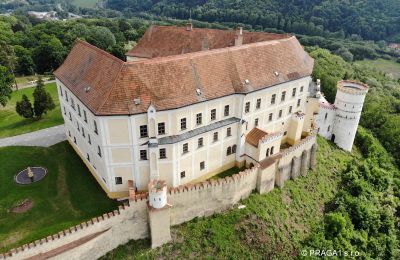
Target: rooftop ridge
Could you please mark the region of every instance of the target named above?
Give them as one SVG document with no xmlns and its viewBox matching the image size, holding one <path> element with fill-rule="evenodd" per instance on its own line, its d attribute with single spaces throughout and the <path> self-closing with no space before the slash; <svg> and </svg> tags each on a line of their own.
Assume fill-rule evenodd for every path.
<svg viewBox="0 0 400 260">
<path fill-rule="evenodd" d="M 82 44 L 91 49 L 94 50 L 100 54 L 119 62 L 120 64 L 124 63 L 124 61 L 105 51 L 85 41 L 78 38 L 77 38 L 73 47 L 75 47 L 76 44 Z"/>
</svg>

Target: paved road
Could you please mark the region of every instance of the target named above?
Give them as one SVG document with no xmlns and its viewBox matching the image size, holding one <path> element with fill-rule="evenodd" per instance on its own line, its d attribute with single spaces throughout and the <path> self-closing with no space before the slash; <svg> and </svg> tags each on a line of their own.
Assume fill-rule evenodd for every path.
<svg viewBox="0 0 400 260">
<path fill-rule="evenodd" d="M 35 146 L 48 147 L 63 141 L 66 140 L 65 130 L 64 129 L 64 125 L 59 125 L 61 126 L 57 126 L 29 133 L 11 137 L 0 139 L 0 147 L 9 146 Z"/>
<path fill-rule="evenodd" d="M 18 90 L 32 87 L 35 87 L 37 83 L 32 83 L 28 84 L 18 84 Z M 51 80 L 49 81 L 44 81 L 45 86 L 47 84 L 56 82 L 55 80 Z M 13 91 L 16 91 L 17 90 L 14 85 Z"/>
</svg>

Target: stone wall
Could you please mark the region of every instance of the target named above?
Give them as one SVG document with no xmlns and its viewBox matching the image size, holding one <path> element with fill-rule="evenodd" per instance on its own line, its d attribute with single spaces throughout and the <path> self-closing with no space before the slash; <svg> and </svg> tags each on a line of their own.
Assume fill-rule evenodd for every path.
<svg viewBox="0 0 400 260">
<path fill-rule="evenodd" d="M 230 208 L 242 199 L 247 198 L 255 189 L 260 193 L 270 192 L 275 186 L 282 187 L 287 179 L 297 179 L 300 175 L 304 175 L 309 168 L 315 168 L 316 162 L 316 136 L 312 135 L 306 138 L 294 146 L 266 159 L 254 167 L 229 177 L 216 180 L 210 180 L 195 184 L 182 186 L 168 190 L 167 198 L 168 203 L 164 209 L 156 210 L 148 206 L 148 194 L 135 194 L 131 192 L 130 206 L 120 207 L 115 211 L 63 231 L 59 233 L 12 250 L 5 254 L 0 254 L 0 259 L 45 259 L 49 258 L 66 259 L 95 259 L 105 254 L 118 246 L 126 243 L 130 240 L 140 239 L 152 236 L 152 247 L 158 246 L 170 240 L 170 226 L 177 225 L 191 220 L 196 217 L 209 216 L 213 214 Z"/>
</svg>

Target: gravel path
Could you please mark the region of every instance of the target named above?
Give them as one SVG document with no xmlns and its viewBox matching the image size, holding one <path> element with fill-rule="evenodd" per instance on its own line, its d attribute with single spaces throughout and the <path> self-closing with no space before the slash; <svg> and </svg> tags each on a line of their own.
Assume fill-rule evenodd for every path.
<svg viewBox="0 0 400 260">
<path fill-rule="evenodd" d="M 11 137 L 0 139 L 0 147 L 11 146 L 35 146 L 48 147 L 63 141 L 66 140 L 65 130 L 64 125 L 59 125 L 61 126 L 56 126 L 29 133 Z"/>
</svg>

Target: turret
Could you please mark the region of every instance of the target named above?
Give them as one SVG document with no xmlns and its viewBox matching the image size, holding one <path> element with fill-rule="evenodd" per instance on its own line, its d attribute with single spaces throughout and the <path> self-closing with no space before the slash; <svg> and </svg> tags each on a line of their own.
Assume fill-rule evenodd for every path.
<svg viewBox="0 0 400 260">
<path fill-rule="evenodd" d="M 335 100 L 336 114 L 335 122 L 332 134 L 331 140 L 335 142 L 338 146 L 347 151 L 351 151 L 354 140 L 357 130 L 365 98 L 368 91 L 368 85 L 355 81 L 344 80 L 337 83 L 337 92 Z"/>
<path fill-rule="evenodd" d="M 160 209 L 167 205 L 167 185 L 165 181 L 163 180 L 151 180 L 148 185 L 149 199 L 149 205 L 154 208 L 159 209 Z"/>
</svg>

